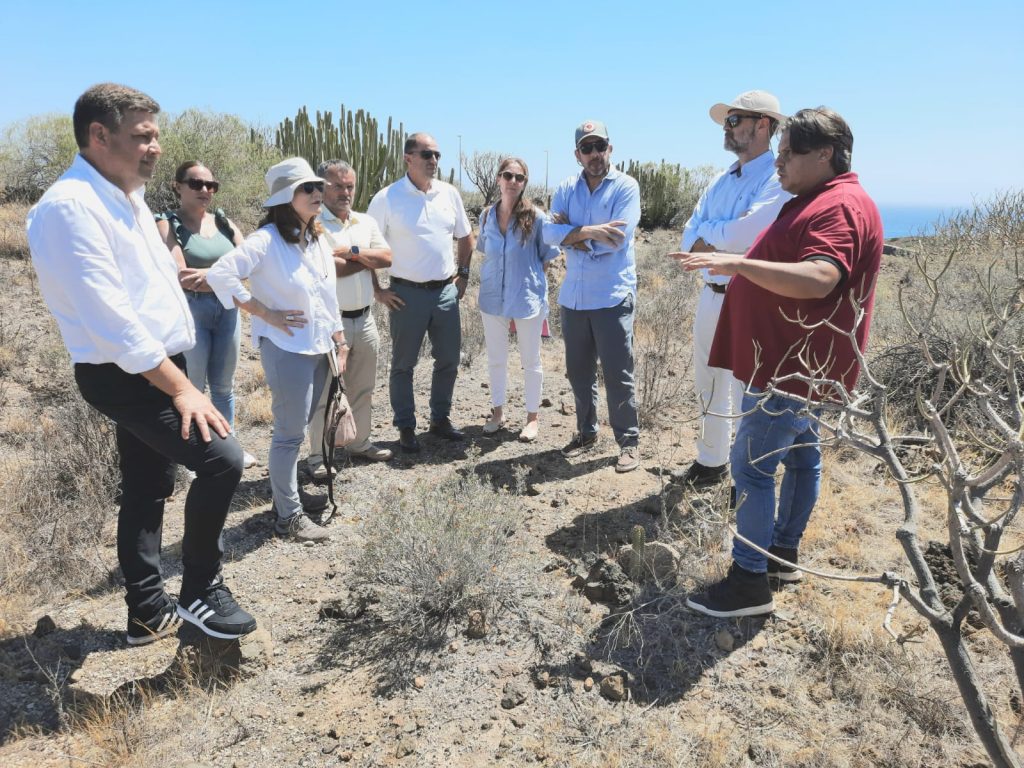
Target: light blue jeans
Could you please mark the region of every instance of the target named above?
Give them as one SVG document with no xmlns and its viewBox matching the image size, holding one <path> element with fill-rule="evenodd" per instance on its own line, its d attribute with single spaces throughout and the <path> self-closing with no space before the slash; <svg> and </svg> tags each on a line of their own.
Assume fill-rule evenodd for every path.
<svg viewBox="0 0 1024 768">
<path fill-rule="evenodd" d="M 760 401 L 760 390 L 751 386 L 742 403 L 743 414 L 730 455 L 731 471 L 737 498 L 736 525 L 739 533 L 765 549 L 771 546 L 797 548 L 819 494 L 821 470 L 821 450 L 819 444 L 819 428 L 814 417 L 820 411 L 807 411 L 801 402 L 776 394 Z M 763 573 L 768 569 L 765 556 L 734 539 L 733 560 L 747 571 Z M 775 473 L 780 461 L 785 467 L 776 512 Z M 760 402 L 760 407 L 748 414 Z"/>
<path fill-rule="evenodd" d="M 185 352 L 186 368 L 190 382 L 201 391 L 206 391 L 208 385 L 212 404 L 223 414 L 233 429 L 235 404 L 233 389 L 233 378 L 239 358 L 241 334 L 241 323 L 238 309 L 225 309 L 214 293 L 201 293 L 186 291 L 186 296 L 194 321 L 196 332 L 196 344 L 192 349 Z"/>
<path fill-rule="evenodd" d="M 269 476 L 275 506 L 279 520 L 286 520 L 302 512 L 297 479 L 297 465 L 307 426 L 329 377 L 329 362 L 326 354 L 302 354 L 282 350 L 264 336 L 260 341 L 261 361 L 272 397 L 273 429 L 269 454 Z"/>
</svg>

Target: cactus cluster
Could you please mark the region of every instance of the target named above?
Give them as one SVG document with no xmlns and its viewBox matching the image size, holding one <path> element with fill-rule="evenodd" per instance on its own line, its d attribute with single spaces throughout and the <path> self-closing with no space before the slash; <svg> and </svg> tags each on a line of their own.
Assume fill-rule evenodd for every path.
<svg viewBox="0 0 1024 768">
<path fill-rule="evenodd" d="M 341 105 L 337 124 L 331 112 L 316 112 L 315 121 L 311 120 L 306 107 L 299 108 L 294 120 L 287 118 L 275 130 L 275 145 L 287 156 L 304 157 L 314 169 L 324 160 L 339 159 L 350 163 L 356 170 L 358 180 L 353 208 L 365 211 L 372 196 L 380 189 L 400 177 L 405 171 L 403 153 L 406 136 L 402 123 L 394 129 L 392 119 L 388 117 L 386 129 L 381 132 L 377 120 L 361 109 L 353 113 Z"/>
<path fill-rule="evenodd" d="M 631 530 L 632 557 L 630 559 L 631 571 L 630 575 L 633 580 L 638 582 L 642 580 L 645 563 L 646 535 L 646 529 L 641 525 L 635 525 Z"/>
</svg>

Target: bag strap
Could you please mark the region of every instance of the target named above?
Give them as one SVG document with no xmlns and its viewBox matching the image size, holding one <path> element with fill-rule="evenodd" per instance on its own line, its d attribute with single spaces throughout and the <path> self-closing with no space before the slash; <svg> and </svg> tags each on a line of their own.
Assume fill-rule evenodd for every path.
<svg viewBox="0 0 1024 768">
<path fill-rule="evenodd" d="M 327 483 L 330 511 L 323 523 L 325 525 L 331 521 L 337 512 L 337 504 L 334 497 L 334 480 L 336 472 L 334 466 L 335 444 L 334 446 L 335 437 L 340 418 L 337 405 L 337 401 L 344 392 L 344 387 L 340 376 L 332 375 L 327 400 L 328 406 L 325 410 L 323 435 L 321 448 L 327 475 Z"/>
<path fill-rule="evenodd" d="M 166 218 L 169 224 L 179 246 L 183 249 L 188 238 L 183 236 L 185 233 L 190 234 L 175 211 L 171 210 L 166 212 Z"/>
<path fill-rule="evenodd" d="M 222 208 L 218 208 L 213 211 L 216 225 L 220 231 L 229 241 L 234 246 L 235 231 Z"/>
</svg>

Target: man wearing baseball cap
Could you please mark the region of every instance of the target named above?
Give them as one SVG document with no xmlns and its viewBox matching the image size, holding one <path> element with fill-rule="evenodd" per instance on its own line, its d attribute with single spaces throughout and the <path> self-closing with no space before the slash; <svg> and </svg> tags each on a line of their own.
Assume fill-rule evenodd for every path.
<svg viewBox="0 0 1024 768">
<path fill-rule="evenodd" d="M 611 167 L 612 146 L 604 123 L 588 119 L 575 130 L 575 156 L 584 171 L 561 182 L 552 197 L 553 220 L 542 225 L 545 243 L 567 248 L 567 272 L 559 293 L 567 372 L 574 394 L 578 431 L 562 450 L 564 456 L 576 456 L 594 448 L 597 437 L 597 361 L 601 362 L 606 388 L 609 419 L 620 453 L 615 470 L 624 473 L 639 467 L 639 431 L 634 386 L 633 331 L 637 284 L 633 235 L 640 218 L 640 193 L 637 181 Z"/>
<path fill-rule="evenodd" d="M 781 207 L 792 196 L 782 190 L 775 170 L 770 141 L 783 117 L 776 96 L 764 91 L 755 90 L 740 94 L 730 103 L 719 103 L 710 108 L 710 118 L 724 129 L 724 148 L 737 156 L 737 161 L 712 182 L 700 198 L 682 233 L 680 250 L 692 252 L 724 251 L 739 254 L 746 253 L 756 238 L 776 217 Z M 693 325 L 693 358 L 695 390 L 701 415 L 700 427 L 696 441 L 696 458 L 682 477 L 682 482 L 695 488 L 711 486 L 727 477 L 733 415 L 738 411 L 742 395 L 742 385 L 729 371 L 709 366 L 708 360 L 729 277 L 711 275 L 707 268 L 699 273 L 704 284 L 699 297 Z"/>
</svg>

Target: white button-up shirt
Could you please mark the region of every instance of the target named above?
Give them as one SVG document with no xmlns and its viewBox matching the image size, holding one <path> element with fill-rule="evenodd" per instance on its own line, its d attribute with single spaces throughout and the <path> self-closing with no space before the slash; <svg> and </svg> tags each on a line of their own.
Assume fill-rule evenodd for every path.
<svg viewBox="0 0 1024 768">
<path fill-rule="evenodd" d="M 471 234 L 471 228 L 460 194 L 453 186 L 434 178 L 427 192 L 422 192 L 406 176 L 376 193 L 368 208 L 368 213 L 376 220 L 383 235 L 392 248 L 390 275 L 417 282 L 423 282 L 447 279 L 456 272 L 452 238 L 461 238 Z"/>
<path fill-rule="evenodd" d="M 324 235 L 332 251 L 340 248 L 356 246 L 361 249 L 388 249 L 389 245 L 383 236 L 377 223 L 372 217 L 365 213 L 350 212 L 348 218 L 342 222 L 324 205 L 319 218 L 324 230 Z M 365 269 L 351 275 L 337 278 L 337 294 L 340 311 L 361 310 L 370 305 L 373 299 L 373 283 L 370 269 Z"/>
<path fill-rule="evenodd" d="M 79 154 L 70 167 L 30 211 L 27 218 L 28 241 L 42 296 L 56 320 L 73 363 L 115 364 L 132 375 L 156 368 L 165 358 L 192 348 L 196 342 L 192 316 L 177 278 L 177 266 L 158 231 L 152 214 L 145 202 L 143 188 L 127 194 L 105 178 Z"/>
<path fill-rule="evenodd" d="M 335 269 L 331 250 L 322 236 L 303 245 L 288 243 L 281 236 L 275 224 L 269 224 L 249 235 L 242 244 L 220 258 L 207 274 L 207 282 L 225 308 L 234 308 L 234 298 L 243 304 L 254 297 L 269 309 L 303 311 L 307 323 L 303 328 L 291 327 L 292 337 L 257 316 L 252 317 L 251 327 L 253 346 L 258 348 L 260 337 L 266 337 L 282 350 L 302 354 L 320 354 L 333 351 L 332 334 L 343 329 L 340 317 L 335 289 Z M 249 291 L 241 282 L 249 278 Z"/>
</svg>

